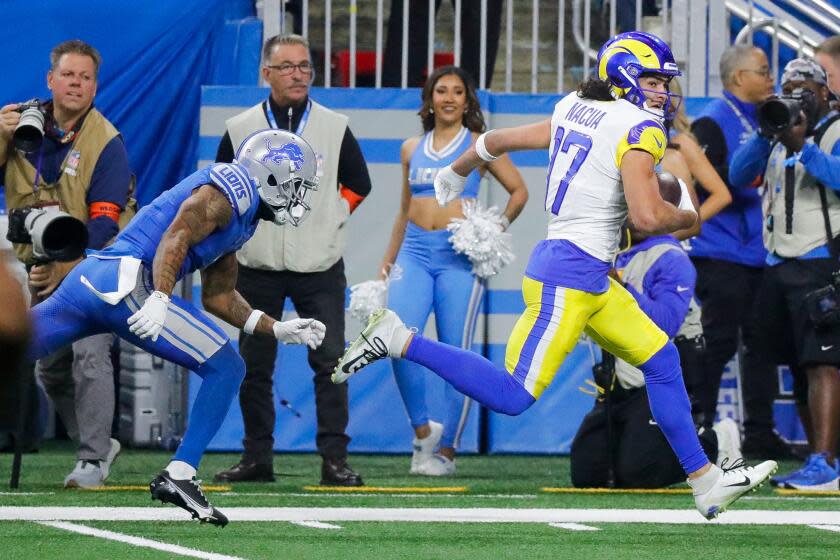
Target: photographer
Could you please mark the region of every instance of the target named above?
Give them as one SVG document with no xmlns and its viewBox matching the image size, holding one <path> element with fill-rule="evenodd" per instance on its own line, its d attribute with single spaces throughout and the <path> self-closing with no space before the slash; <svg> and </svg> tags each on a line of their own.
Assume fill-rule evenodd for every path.
<svg viewBox="0 0 840 560">
<path fill-rule="evenodd" d="M 79 40 L 62 42 L 51 51 L 47 84 L 54 98 L 43 103 L 36 101 L 8 104 L 0 109 L 0 168 L 6 189 L 6 204 L 12 214 L 25 212 L 32 207 L 54 206 L 87 224 L 88 248 L 101 249 L 134 214 L 129 205 L 133 181 L 124 144 L 119 132 L 93 106 L 101 57 L 93 47 Z M 38 362 L 38 373 L 71 437 L 79 443 L 77 465 L 64 481 L 67 487 L 100 487 L 108 474 L 110 463 L 119 450 L 119 443 L 110 438 L 114 407 L 113 369 L 110 353 L 113 337 L 109 334 L 82 339 L 64 351 L 57 352 Z M 36 262 L 31 244 L 18 243 L 14 247 L 17 256 L 27 267 L 35 303 L 49 296 L 78 262 Z"/>
<path fill-rule="evenodd" d="M 737 185 L 749 185 L 756 179 L 763 187 L 764 244 L 768 251 L 767 266 L 756 297 L 754 339 L 746 342 L 756 351 L 783 360 L 782 351 L 791 351 L 796 360 L 790 366 L 804 370 L 808 386 L 807 401 L 810 414 L 810 442 L 812 453 L 801 470 L 774 479 L 776 483 L 802 490 L 838 490 L 838 475 L 834 455 L 840 421 L 840 379 L 837 367 L 840 362 L 840 324 L 837 316 L 830 313 L 839 303 L 833 290 L 838 264 L 836 240 L 840 227 L 840 115 L 831 110 L 825 72 L 814 62 L 807 59 L 794 59 L 786 65 L 782 79 L 782 95 L 768 100 L 758 108 L 760 133 L 755 134 L 735 153 L 730 170 L 730 181 Z"/>
<path fill-rule="evenodd" d="M 594 408 L 585 417 L 573 441 L 571 451 L 571 471 L 572 485 L 579 487 L 659 488 L 685 480 L 685 476 L 673 451 L 650 413 L 643 374 L 640 370 L 604 352 L 604 361 L 593 369 L 599 390 Z M 702 355 L 704 346 L 699 307 L 694 299 L 696 272 L 690 260 L 676 239 L 670 235 L 647 236 L 630 228 L 632 247 L 616 257 L 614 277 L 631 293 L 645 313 L 673 339 L 679 351 L 681 366 L 687 390 L 691 395 L 702 381 L 703 369 Z M 730 418 L 709 429 L 702 427 L 702 419 L 695 414 L 699 439 L 708 457 L 719 465 L 728 457 L 729 463 L 740 458 L 740 435 L 737 427 Z M 700 412 L 692 398 L 692 412 Z"/>
</svg>

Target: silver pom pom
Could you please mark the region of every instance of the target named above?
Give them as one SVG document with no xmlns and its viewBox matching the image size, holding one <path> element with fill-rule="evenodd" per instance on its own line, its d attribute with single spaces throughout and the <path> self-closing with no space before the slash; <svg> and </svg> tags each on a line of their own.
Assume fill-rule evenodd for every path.
<svg viewBox="0 0 840 560">
<path fill-rule="evenodd" d="M 350 299 L 348 310 L 351 316 L 364 323 L 372 313 L 385 307 L 388 286 L 391 281 L 400 279 L 402 275 L 402 271 L 401 267 L 394 265 L 386 275 L 386 280 L 370 280 L 351 286 L 350 291 Z"/>
<path fill-rule="evenodd" d="M 454 218 L 446 228 L 453 233 L 449 240 L 456 252 L 464 254 L 468 257 L 473 266 L 473 273 L 480 278 L 487 278 L 496 274 L 505 266 L 514 260 L 514 255 L 511 249 L 511 235 L 504 231 L 505 220 L 502 214 L 496 207 L 484 208 L 477 202 L 465 200 L 462 207 L 465 218 Z"/>
</svg>

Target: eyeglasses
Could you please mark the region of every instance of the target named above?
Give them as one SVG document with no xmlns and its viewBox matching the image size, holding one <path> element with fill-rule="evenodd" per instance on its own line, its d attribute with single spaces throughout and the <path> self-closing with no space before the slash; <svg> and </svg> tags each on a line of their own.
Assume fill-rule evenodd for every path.
<svg viewBox="0 0 840 560">
<path fill-rule="evenodd" d="M 758 70 L 748 69 L 740 69 L 743 71 L 747 71 L 752 72 L 766 79 L 770 77 L 772 73 L 772 72 L 769 68 L 767 69 Z"/>
<path fill-rule="evenodd" d="M 311 74 L 313 70 L 313 65 L 307 61 L 297 64 L 285 63 L 278 65 L 267 65 L 264 67 L 277 71 L 282 76 L 292 75 L 297 68 L 303 74 Z"/>
</svg>

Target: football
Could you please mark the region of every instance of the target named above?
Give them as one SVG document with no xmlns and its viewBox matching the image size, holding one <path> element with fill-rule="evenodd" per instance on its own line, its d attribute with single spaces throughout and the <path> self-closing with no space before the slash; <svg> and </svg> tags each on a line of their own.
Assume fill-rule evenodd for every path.
<svg viewBox="0 0 840 560">
<path fill-rule="evenodd" d="M 657 174 L 659 186 L 660 195 L 662 199 L 676 206 L 679 205 L 681 198 L 681 189 L 677 178 L 673 174 L 666 172 L 661 172 Z"/>
</svg>

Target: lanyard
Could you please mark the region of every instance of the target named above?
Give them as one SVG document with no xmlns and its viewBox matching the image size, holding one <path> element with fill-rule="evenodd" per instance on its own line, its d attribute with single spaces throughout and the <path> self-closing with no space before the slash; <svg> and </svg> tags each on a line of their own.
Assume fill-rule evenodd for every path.
<svg viewBox="0 0 840 560">
<path fill-rule="evenodd" d="M 836 110 L 832 110 L 823 117 L 823 118 L 819 120 L 819 122 L 814 125 L 813 130 L 817 130 L 826 122 L 831 118 L 835 116 L 838 112 Z"/>
<path fill-rule="evenodd" d="M 301 135 L 307 123 L 312 102 L 309 100 L 297 128 L 294 133 L 299 136 Z M 264 108 L 271 128 L 275 129 L 279 129 L 272 110 L 268 99 L 264 101 Z M 291 114 L 290 117 L 289 129 L 291 129 Z"/>
<path fill-rule="evenodd" d="M 743 128 L 750 133 L 754 132 L 755 128 L 749 121 L 737 105 L 733 102 L 728 97 L 724 96 L 725 101 L 737 116 Z"/>
</svg>

